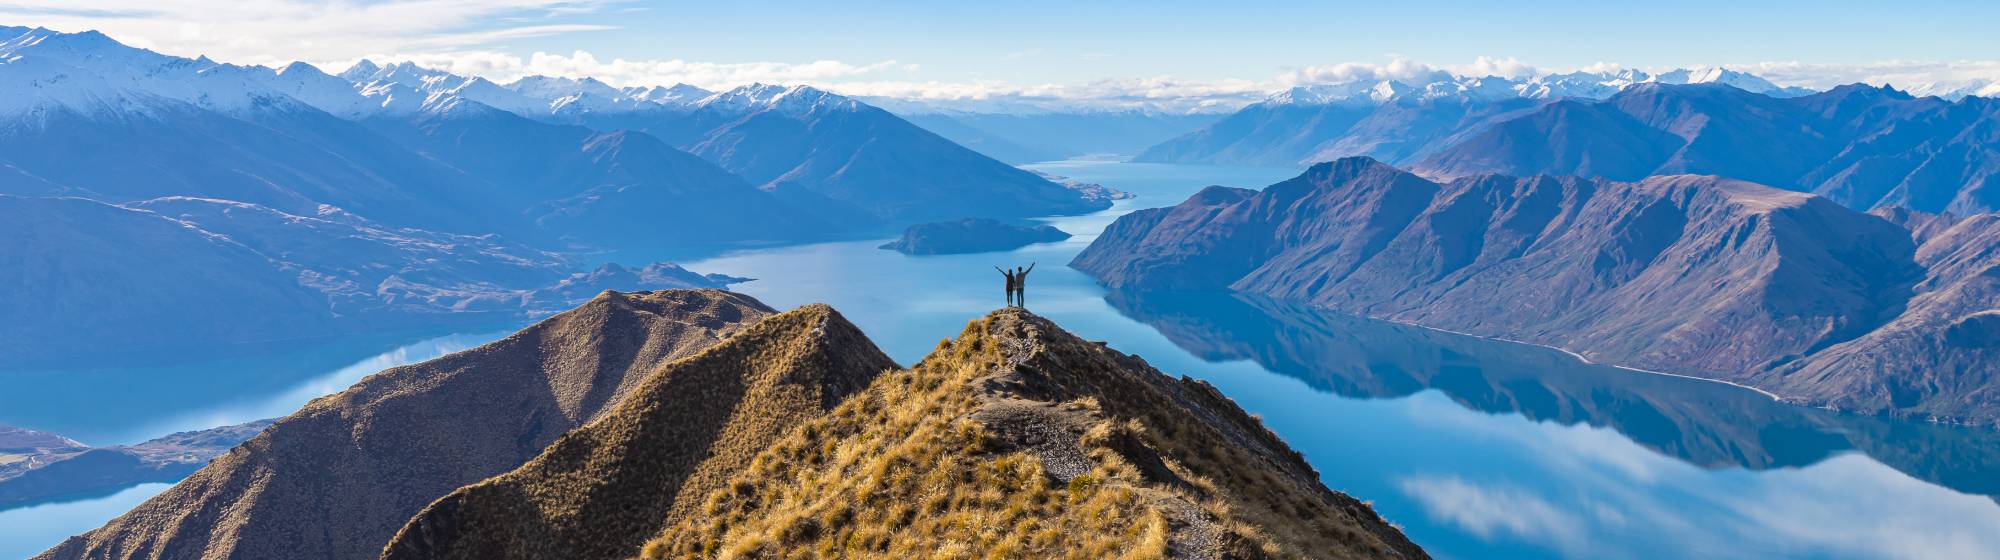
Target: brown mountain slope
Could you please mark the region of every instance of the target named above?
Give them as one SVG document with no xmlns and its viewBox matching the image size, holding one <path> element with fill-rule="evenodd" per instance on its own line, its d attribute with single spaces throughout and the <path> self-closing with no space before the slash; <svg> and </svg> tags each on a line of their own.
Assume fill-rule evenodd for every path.
<svg viewBox="0 0 2000 560">
<path fill-rule="evenodd" d="M 1854 337 L 1890 317 L 1921 273 L 1909 235 L 1889 222 L 1807 195 L 1714 177 L 1676 176 L 1626 183 L 1571 178 L 1483 176 L 1438 184 L 1363 157 L 1316 166 L 1303 175 L 1230 203 L 1194 199 L 1178 207 L 1134 213 L 1133 228 L 1112 226 L 1071 264 L 1114 287 L 1132 289 L 1232 289 L 1442 328 L 1556 345 L 1622 363 L 1735 378 L 1772 363 Z"/>
<path fill-rule="evenodd" d="M 1917 249 L 1916 258 L 1929 272 L 1900 314 L 1876 330 L 1760 376 L 1759 381 L 1843 410 L 1913 410 L 1946 420 L 1996 422 L 2000 417 L 2000 214 L 1983 214 L 1968 218 L 1930 234 Z"/>
<path fill-rule="evenodd" d="M 564 436 L 537 458 L 513 472 L 456 491 L 424 509 L 388 545 L 387 558 L 628 558 L 664 520 L 696 513 L 697 500 L 748 466 L 753 456 L 790 429 L 819 416 L 896 364 L 834 310 L 817 304 L 772 317 L 698 355 L 662 368 L 644 380 L 627 400 L 602 419 Z"/>
<path fill-rule="evenodd" d="M 1949 223 L 1949 217 L 1886 212 L 1871 216 L 1820 197 L 1722 178 L 1690 175 L 1652 177 L 1633 183 L 1571 177 L 1478 176 L 1437 183 L 1363 157 L 1315 166 L 1299 177 L 1256 192 L 1208 190 L 1175 207 L 1140 211 L 1119 219 L 1071 264 L 1110 286 L 1130 290 L 1241 291 L 1435 328 L 1558 346 L 1600 361 L 1745 383 L 1794 400 L 1850 410 L 2000 423 L 2000 361 L 1994 357 L 2000 314 L 1989 314 L 2000 294 L 2000 219 L 1988 214 Z"/>
<path fill-rule="evenodd" d="M 70 539 L 39 558 L 228 558 L 345 559 L 375 556 L 403 522 L 426 505 L 456 488 L 520 466 L 562 434 L 593 419 L 660 365 L 705 349 L 773 311 L 750 297 L 714 290 L 606 293 L 576 309 L 561 313 L 497 342 L 423 363 L 385 370 L 338 394 L 316 400 L 158 496 L 96 530 Z"/>
<path fill-rule="evenodd" d="M 826 412 L 798 408 L 776 416 L 807 419 L 769 441 L 742 438 L 727 446 L 689 445 L 671 436 L 701 395 L 665 393 L 657 404 L 644 389 L 613 414 L 562 439 L 545 455 L 519 470 L 452 494 L 410 521 L 383 558 L 862 557 L 984 556 L 1014 558 L 1427 557 L 1363 503 L 1326 489 L 1299 455 L 1205 382 L 1167 377 L 1137 359 L 1082 340 L 1025 311 L 1009 309 L 976 321 L 912 369 L 885 373 Z M 777 317 L 701 355 L 663 370 L 647 387 L 663 389 L 673 375 L 724 375 L 709 368 L 731 366 L 748 380 L 783 371 L 834 372 L 751 358 L 797 356 L 791 348 L 827 344 L 816 354 L 835 357 L 873 349 L 843 324 L 803 337 L 796 315 L 835 317 L 830 311 L 811 309 Z"/>
</svg>

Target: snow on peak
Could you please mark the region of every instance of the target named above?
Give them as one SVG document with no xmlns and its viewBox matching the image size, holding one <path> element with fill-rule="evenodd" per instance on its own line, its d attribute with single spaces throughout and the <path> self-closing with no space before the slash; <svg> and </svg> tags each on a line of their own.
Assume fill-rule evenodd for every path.
<svg viewBox="0 0 2000 560">
<path fill-rule="evenodd" d="M 1666 84 L 1717 84 L 1726 85 L 1747 91 L 1777 97 L 1793 97 L 1811 94 L 1813 90 L 1803 88 L 1779 86 L 1761 77 L 1744 72 L 1718 67 L 1701 67 L 1671 70 L 1652 77 L 1651 81 Z"/>
<path fill-rule="evenodd" d="M 1468 77 L 1440 73 L 1413 81 L 1364 81 L 1298 86 L 1268 97 L 1265 103 L 1316 105 L 1355 103 L 1381 103 L 1397 100 L 1463 99 L 1488 101 L 1512 98 L 1546 99 L 1573 98 L 1603 99 L 1633 85 L 1643 83 L 1682 84 L 1719 83 L 1766 95 L 1785 97 L 1811 94 L 1811 90 L 1794 87 L 1782 87 L 1749 73 L 1717 67 L 1673 70 L 1656 75 L 1633 69 L 1616 69 L 1599 72 L 1582 71 L 1515 78 L 1494 76 Z"/>
<path fill-rule="evenodd" d="M 363 83 L 382 70 L 381 66 L 368 59 L 362 59 L 336 76 L 354 83 Z"/>
<path fill-rule="evenodd" d="M 1905 90 L 1908 94 L 1918 96 L 1933 96 L 1955 101 L 1969 96 L 1990 97 L 2000 97 L 2000 80 L 1982 79 L 1975 78 L 1962 80 L 1921 82 L 1906 85 Z"/>
<path fill-rule="evenodd" d="M 766 111 L 773 111 L 786 115 L 797 116 L 822 110 L 835 111 L 856 111 L 862 104 L 852 99 L 808 86 L 799 85 L 789 86 L 755 83 L 712 95 L 699 102 L 700 107 L 724 112 L 745 114 Z"/>
<path fill-rule="evenodd" d="M 9 61 L 11 79 L 6 86 L 10 95 L 0 104 L 9 114 L 40 107 L 64 107 L 94 115 L 108 111 L 147 112 L 147 108 L 103 104 L 113 100 L 142 100 L 156 104 L 169 100 L 225 112 L 301 109 L 302 104 L 267 85 L 271 69 L 220 64 L 205 58 L 191 60 L 126 46 L 98 32 L 63 33 L 35 27 L 0 41 L 0 57 Z"/>
<path fill-rule="evenodd" d="M 593 78 L 586 77 L 581 79 L 562 77 L 536 76 L 528 76 L 506 85 L 507 89 L 535 98 L 552 99 L 587 94 L 611 98 L 621 97 L 621 93 L 618 89 Z"/>
<path fill-rule="evenodd" d="M 1265 101 L 1276 104 L 1317 105 L 1326 105 L 1348 103 L 1364 103 L 1381 101 L 1372 97 L 1378 84 L 1364 81 L 1308 85 L 1294 87 L 1271 96 Z"/>
<path fill-rule="evenodd" d="M 640 87 L 628 88 L 622 91 L 628 96 L 634 99 L 667 106 L 690 105 L 716 93 L 699 87 L 686 84 L 676 84 L 672 86 L 656 86 L 649 88 Z"/>
</svg>

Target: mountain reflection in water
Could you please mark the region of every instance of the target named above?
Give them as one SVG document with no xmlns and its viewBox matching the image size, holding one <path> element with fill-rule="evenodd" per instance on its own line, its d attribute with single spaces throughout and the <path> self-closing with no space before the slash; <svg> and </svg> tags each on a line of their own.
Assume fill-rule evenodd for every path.
<svg viewBox="0 0 2000 560">
<path fill-rule="evenodd" d="M 2000 434 L 1995 431 L 1844 414 L 1776 402 L 1759 393 L 1714 382 L 1652 374 L 1583 362 L 1560 350 L 1486 339 L 1342 314 L 1241 294 L 1157 294 L 1113 292 L 1105 298 L 1119 313 L 1154 327 L 1177 346 L 1207 361 L 1251 360 L 1268 370 L 1300 380 L 1314 388 L 1347 397 L 1395 398 L 1434 388 L 1466 408 L 1494 414 L 1518 414 L 1531 420 L 1609 428 L 1648 448 L 1705 468 L 1738 467 L 1753 470 L 1809 466 L 1846 451 L 1857 451 L 1913 477 L 1969 494 L 2000 495 Z"/>
</svg>

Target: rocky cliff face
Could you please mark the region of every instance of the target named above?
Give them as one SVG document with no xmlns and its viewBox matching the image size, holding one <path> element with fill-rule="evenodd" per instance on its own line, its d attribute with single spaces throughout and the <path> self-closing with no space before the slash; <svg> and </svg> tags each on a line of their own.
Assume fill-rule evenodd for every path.
<svg viewBox="0 0 2000 560">
<path fill-rule="evenodd" d="M 764 556 L 810 551 L 823 555 L 927 556 L 954 550 L 1012 557 L 1102 557 L 1119 553 L 1186 558 L 1297 556 L 1424 558 L 1425 554 L 1358 500 L 1327 490 L 1299 455 L 1206 383 L 1163 375 L 1138 359 L 1077 338 L 1025 310 L 1004 310 L 980 319 L 911 369 L 898 371 L 830 308 L 809 307 L 767 320 L 719 346 L 659 371 L 613 413 L 566 436 L 521 469 L 454 492 L 413 519 L 385 551 L 384 558 L 650 558 Z"/>
<path fill-rule="evenodd" d="M 749 297 L 713 290 L 609 293 L 494 343 L 427 362 L 385 370 L 340 393 L 314 401 L 156 497 L 98 529 L 69 539 L 39 558 L 351 558 L 375 556 L 405 520 L 431 502 L 457 488 L 520 466 L 565 432 L 599 417 L 662 365 L 713 345 L 773 311 Z"/>
<path fill-rule="evenodd" d="M 1841 382 L 1790 377 L 1894 331 L 1899 320 L 1943 329 L 1976 308 L 1977 296 L 1952 295 L 1953 285 L 1980 278 L 1976 219 L 1960 234 L 1940 233 L 1919 251 L 1912 233 L 1889 221 L 1848 209 L 1819 197 L 1709 176 L 1666 176 L 1630 183 L 1580 178 L 1476 176 L 1439 184 L 1367 159 L 1348 159 L 1314 167 L 1302 176 L 1258 192 L 1210 190 L 1176 207 L 1139 212 L 1118 221 L 1072 264 L 1114 287 L 1137 289 L 1235 290 L 1312 303 L 1349 312 L 1573 349 L 1593 359 L 1750 383 L 1815 403 L 1841 402 L 1829 388 L 1844 383 L 1870 385 L 1886 393 L 1897 384 L 1865 369 L 1839 368 Z M 1941 347 L 1892 354 L 1931 373 L 1901 399 L 1875 399 L 1855 408 L 1923 415 L 1955 416 L 1953 401 L 1981 398 L 1991 365 L 1928 369 L 1978 356 Z M 1910 316 L 1930 299 L 1957 301 L 1930 315 Z"/>
</svg>

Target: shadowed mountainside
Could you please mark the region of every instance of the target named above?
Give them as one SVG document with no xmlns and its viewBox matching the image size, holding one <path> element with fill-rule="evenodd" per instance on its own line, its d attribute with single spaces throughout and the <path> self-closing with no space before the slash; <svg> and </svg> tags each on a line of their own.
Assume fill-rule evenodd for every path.
<svg viewBox="0 0 2000 560">
<path fill-rule="evenodd" d="M 1421 160 L 1399 160 L 1430 176 L 1455 177 L 1494 173 L 1517 175 L 1586 175 L 1631 182 L 1651 175 L 1696 174 L 1727 176 L 1785 189 L 1819 194 L 1854 209 L 1905 207 L 1932 212 L 1979 213 L 2000 209 L 2000 111 L 2000 101 L 1973 96 L 1952 102 L 1933 97 L 1918 98 L 1892 89 L 1856 84 L 1802 97 L 1776 98 L 1721 85 L 1676 85 L 1640 84 L 1600 102 L 1563 100 L 1489 127 Z"/>
<path fill-rule="evenodd" d="M 1089 198 L 1033 174 L 975 152 L 873 106 L 806 86 L 787 87 L 759 84 L 724 92 L 691 106 L 667 106 L 640 111 L 584 115 L 577 122 L 602 130 L 628 129 L 646 132 L 710 161 L 791 203 L 818 210 L 833 221 L 865 228 L 883 222 L 910 223 L 967 217 L 1018 218 L 1058 214 L 1079 214 L 1108 208 L 1109 201 Z"/>
<path fill-rule="evenodd" d="M 775 317 L 704 353 L 662 370 L 618 410 L 562 439 L 546 453 L 515 472 L 460 490 L 428 508 L 399 533 L 383 558 L 583 558 L 838 555 L 928 556 L 943 551 L 986 551 L 1009 557 L 1102 557 L 1119 553 L 1187 558 L 1294 556 L 1425 558 L 1425 554 L 1358 500 L 1327 490 L 1301 456 L 1203 381 L 1164 376 L 1138 359 L 1080 339 L 1023 310 L 1004 310 L 980 319 L 911 369 L 883 373 L 872 346 L 828 308 L 810 307 Z M 720 410 L 694 429 L 703 434 L 753 434 L 757 437 L 681 439 L 701 379 L 744 380 L 736 389 L 754 394 L 798 383 L 778 422 Z M 812 399 L 857 389 L 838 403 Z M 869 381 L 865 387 L 832 384 Z"/>
<path fill-rule="evenodd" d="M 562 437 L 539 457 L 513 472 L 454 492 L 426 508 L 390 543 L 386 557 L 513 558 L 627 558 L 664 522 L 696 513 L 698 500 L 747 467 L 757 453 L 797 426 L 821 416 L 881 373 L 898 367 L 851 324 L 827 306 L 818 305 L 770 317 L 715 348 L 663 368 L 644 379 L 628 399 L 601 420 Z"/>
<path fill-rule="evenodd" d="M 96 530 L 71 538 L 38 558 L 351 558 L 375 556 L 408 517 L 453 489 L 520 466 L 563 433 L 597 418 L 660 366 L 713 345 L 773 311 L 751 298 L 714 289 L 621 294 L 610 292 L 496 342 L 422 363 L 389 369 L 369 377 L 345 391 L 317 399 L 173 487 Z"/>
</svg>

